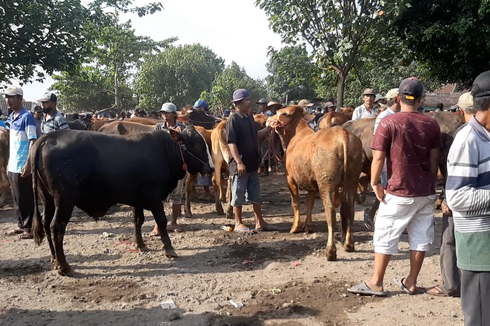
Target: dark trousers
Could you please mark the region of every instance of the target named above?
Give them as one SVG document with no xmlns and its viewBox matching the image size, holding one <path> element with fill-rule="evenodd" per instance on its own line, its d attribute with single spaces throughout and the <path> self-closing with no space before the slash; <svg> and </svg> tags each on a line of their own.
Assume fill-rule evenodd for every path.
<svg viewBox="0 0 490 326">
<path fill-rule="evenodd" d="M 8 175 L 10 183 L 14 209 L 15 214 L 18 220 L 18 227 L 22 229 L 31 229 L 34 212 L 34 199 L 32 181 L 32 175 L 22 178 L 20 173 L 16 173 L 8 172 Z"/>
<path fill-rule="evenodd" d="M 461 270 L 461 303 L 464 316 L 464 326 L 490 326 L 490 311 L 489 307 L 490 299 L 490 272 L 476 272 L 465 270 Z"/>
<path fill-rule="evenodd" d="M 452 296 L 459 296 L 461 284 L 460 271 L 457 266 L 456 249 L 456 245 L 454 231 L 454 226 L 453 217 L 443 214 L 442 235 L 442 241 L 440 249 L 440 262 L 442 279 L 443 281 L 441 287 L 442 291 Z"/>
</svg>

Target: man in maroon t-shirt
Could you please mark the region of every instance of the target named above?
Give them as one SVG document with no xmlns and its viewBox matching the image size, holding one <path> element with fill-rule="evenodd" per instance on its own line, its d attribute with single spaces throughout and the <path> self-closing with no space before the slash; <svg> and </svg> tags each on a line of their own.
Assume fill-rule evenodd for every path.
<svg viewBox="0 0 490 326">
<path fill-rule="evenodd" d="M 410 249 L 410 272 L 407 277 L 394 280 L 404 293 L 415 294 L 417 279 L 427 250 L 432 243 L 434 235 L 433 216 L 436 197 L 435 184 L 438 167 L 438 160 L 441 138 L 439 125 L 434 119 L 417 111 L 422 99 L 423 87 L 417 78 L 407 78 L 400 84 L 398 98 L 401 105 L 401 112 L 384 118 L 380 123 L 372 143 L 373 157 L 371 176 L 371 185 L 377 197 L 381 202 L 375 224 L 373 243 L 375 250 L 374 272 L 370 280 L 357 285 L 347 290 L 353 293 L 384 296 L 383 279 L 391 256 L 397 252 L 399 240 L 403 230 L 407 227 Z M 378 182 L 385 157 L 387 161 L 388 185 L 386 189 Z"/>
</svg>

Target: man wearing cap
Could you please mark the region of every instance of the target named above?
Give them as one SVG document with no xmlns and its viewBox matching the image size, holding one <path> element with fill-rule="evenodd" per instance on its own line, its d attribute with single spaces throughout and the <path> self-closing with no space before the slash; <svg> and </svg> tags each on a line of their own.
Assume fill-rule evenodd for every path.
<svg viewBox="0 0 490 326">
<path fill-rule="evenodd" d="M 22 107 L 23 92 L 22 88 L 15 86 L 8 86 L 4 94 L 7 100 L 8 105 L 12 110 L 7 120 L 7 128 L 9 131 L 9 140 L 10 144 L 7 171 L 11 187 L 14 211 L 18 220 L 18 228 L 6 233 L 9 235 L 21 234 L 21 239 L 32 239 L 32 234 L 31 230 L 34 211 L 34 200 L 32 184 L 31 167 L 29 160 L 29 152 L 37 137 L 36 132 L 36 126 L 33 116 L 26 109 Z"/>
<path fill-rule="evenodd" d="M 366 88 L 363 93 L 363 100 L 364 104 L 356 108 L 353 113 L 352 118 L 353 121 L 356 120 L 363 118 L 368 118 L 375 117 L 377 113 L 377 109 L 374 107 L 375 93 L 373 89 L 371 88 Z"/>
<path fill-rule="evenodd" d="M 400 103 L 397 97 L 399 92 L 398 88 L 394 88 L 396 89 L 392 89 L 387 93 L 385 98 L 388 100 L 388 108 L 379 114 L 376 118 L 374 128 L 374 132 L 373 134 L 374 136 L 378 128 L 379 124 L 384 117 L 388 116 L 400 111 Z M 372 204 L 371 208 L 366 208 L 364 212 L 364 221 L 365 225 L 368 229 L 372 229 L 375 214 L 378 209 L 380 203 L 377 197 Z M 388 181 L 387 175 L 386 160 L 385 160 L 381 174 L 381 185 L 386 189 Z"/>
<path fill-rule="evenodd" d="M 337 107 L 336 106 L 334 103 L 329 101 L 329 102 L 326 103 L 325 107 L 325 111 L 328 112 L 335 112 Z"/>
<path fill-rule="evenodd" d="M 282 104 L 278 102 L 274 101 L 269 101 L 267 105 L 267 109 L 269 109 L 264 113 L 269 117 L 271 117 L 277 114 L 277 110 L 282 108 Z"/>
<path fill-rule="evenodd" d="M 455 231 L 457 265 L 461 272 L 461 303 L 464 316 L 464 325 L 468 326 L 479 325 L 490 325 L 490 310 L 487 305 L 490 300 L 490 188 L 489 184 L 490 166 L 490 70 L 478 75 L 474 82 L 471 91 L 473 98 L 473 107 L 477 112 L 471 119 L 456 135 L 450 149 L 447 162 L 448 174 L 446 185 L 446 197 L 447 203 L 452 212 Z"/>
<path fill-rule="evenodd" d="M 208 112 L 208 105 L 206 101 L 201 99 L 199 99 L 194 103 L 193 108 L 196 109 L 201 110 L 205 112 Z"/>
<path fill-rule="evenodd" d="M 379 108 L 384 107 L 382 106 L 386 107 L 387 103 L 387 99 L 380 94 L 376 94 L 374 102 L 374 107 Z"/>
<path fill-rule="evenodd" d="M 181 209 L 184 192 L 184 187 L 187 174 L 183 178 L 179 180 L 176 187 L 168 197 L 167 200 L 172 203 L 172 215 L 170 225 L 167 229 L 176 232 L 180 232 L 183 230 L 178 227 L 177 219 L 181 214 Z M 177 120 L 177 108 L 175 104 L 168 102 L 164 103 L 159 111 L 164 122 L 156 124 L 154 128 L 156 130 L 164 130 L 166 131 L 170 128 L 181 132 L 186 126 Z M 158 225 L 155 222 L 154 229 L 151 231 L 150 236 L 160 236 Z"/>
<path fill-rule="evenodd" d="M 417 280 L 425 255 L 433 241 L 434 223 L 434 206 L 436 198 L 435 183 L 438 170 L 439 152 L 441 145 L 441 135 L 438 123 L 432 118 L 418 112 L 423 93 L 422 83 L 417 78 L 407 78 L 400 83 L 398 99 L 402 110 L 398 113 L 386 116 L 379 124 L 372 143 L 373 157 L 371 173 L 371 185 L 380 203 L 373 239 L 373 244 L 375 249 L 374 270 L 371 279 L 348 289 L 349 292 L 379 296 L 386 296 L 383 285 L 386 269 L 392 255 L 397 252 L 401 234 L 406 228 L 409 236 L 410 256 L 410 272 L 406 277 L 398 278 L 394 281 L 404 293 L 415 294 L 417 290 Z M 388 182 L 386 189 L 379 182 L 386 157 L 387 162 Z"/>
<path fill-rule="evenodd" d="M 259 109 L 258 113 L 261 114 L 266 114 L 267 108 L 267 103 L 268 103 L 266 99 L 265 98 L 261 98 L 256 104 L 258 105 L 258 109 Z"/>
<path fill-rule="evenodd" d="M 301 100 L 300 100 L 297 105 L 301 107 L 306 111 L 307 111 L 313 107 L 314 105 L 314 103 L 312 103 L 305 99 Z"/>
<path fill-rule="evenodd" d="M 259 181 L 258 170 L 260 163 L 259 143 L 263 141 L 267 136 L 271 128 L 267 126 L 258 132 L 253 117 L 249 114 L 251 101 L 249 92 L 245 89 L 237 89 L 233 94 L 233 101 L 237 110 L 226 122 L 226 138 L 229 145 L 232 158 L 229 164 L 229 171 L 232 183 L 232 198 L 231 202 L 235 217 L 235 232 L 248 232 L 251 230 L 243 224 L 242 217 L 242 206 L 246 199 L 252 204 L 256 222 L 255 229 L 258 231 L 270 231 L 276 229 L 265 222 L 262 216 L 260 183 Z"/>
<path fill-rule="evenodd" d="M 454 224 L 451 210 L 448 207 L 446 199 L 444 199 L 441 205 L 441 209 L 443 213 L 442 232 L 440 252 L 440 264 L 442 280 L 442 284 L 428 289 L 426 293 L 437 296 L 447 296 L 458 297 L 460 296 L 461 284 L 460 272 L 457 265 L 456 248 L 456 242 L 454 232 Z M 465 123 L 468 123 L 476 112 L 473 107 L 473 98 L 470 91 L 461 95 L 456 106 L 461 114 L 464 114 L 464 119 Z M 466 124 L 464 124 L 455 131 L 454 138 L 458 132 L 466 126 Z"/>
<path fill-rule="evenodd" d="M 42 110 L 44 114 L 41 124 L 41 131 L 43 135 L 49 133 L 59 130 L 67 129 L 69 128 L 65 118 L 57 111 L 56 107 L 57 101 L 57 97 L 54 93 L 50 92 L 46 92 L 41 99 L 39 99 L 42 105 Z"/>
</svg>

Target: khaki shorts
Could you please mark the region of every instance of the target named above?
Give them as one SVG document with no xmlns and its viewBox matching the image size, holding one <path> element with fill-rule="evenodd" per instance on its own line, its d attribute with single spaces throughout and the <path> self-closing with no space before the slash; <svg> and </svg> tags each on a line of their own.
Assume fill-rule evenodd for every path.
<svg viewBox="0 0 490 326">
<path fill-rule="evenodd" d="M 408 230 L 410 250 L 419 251 L 428 251 L 434 239 L 434 216 L 435 202 L 437 195 L 418 197 L 400 197 L 389 194 L 385 196 L 385 203 L 381 202 L 379 208 L 375 223 L 375 229 L 373 237 L 373 244 L 375 248 L 375 252 L 390 255 L 397 253 L 400 237 L 405 228 Z"/>
<path fill-rule="evenodd" d="M 166 200 L 167 202 L 178 205 L 181 205 L 185 199 L 185 182 L 187 178 L 187 172 L 183 179 L 179 180 L 176 187 L 172 192 L 173 193 L 169 194 Z"/>
</svg>

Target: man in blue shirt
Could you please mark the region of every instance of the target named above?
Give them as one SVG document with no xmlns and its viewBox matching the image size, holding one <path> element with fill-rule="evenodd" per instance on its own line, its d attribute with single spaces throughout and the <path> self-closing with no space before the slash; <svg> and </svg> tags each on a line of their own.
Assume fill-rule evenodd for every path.
<svg viewBox="0 0 490 326">
<path fill-rule="evenodd" d="M 10 149 L 7 171 L 11 187 L 13 201 L 14 211 L 18 220 L 18 228 L 7 233 L 10 235 L 21 234 L 21 239 L 32 239 L 32 234 L 31 229 L 34 210 L 34 200 L 32 184 L 31 167 L 29 160 L 29 151 L 37 137 L 36 132 L 36 126 L 33 116 L 26 109 L 22 107 L 23 92 L 22 88 L 15 86 L 9 86 L 4 93 L 8 104 L 12 111 L 9 116 L 7 122 L 7 127 L 9 131 Z"/>
</svg>

